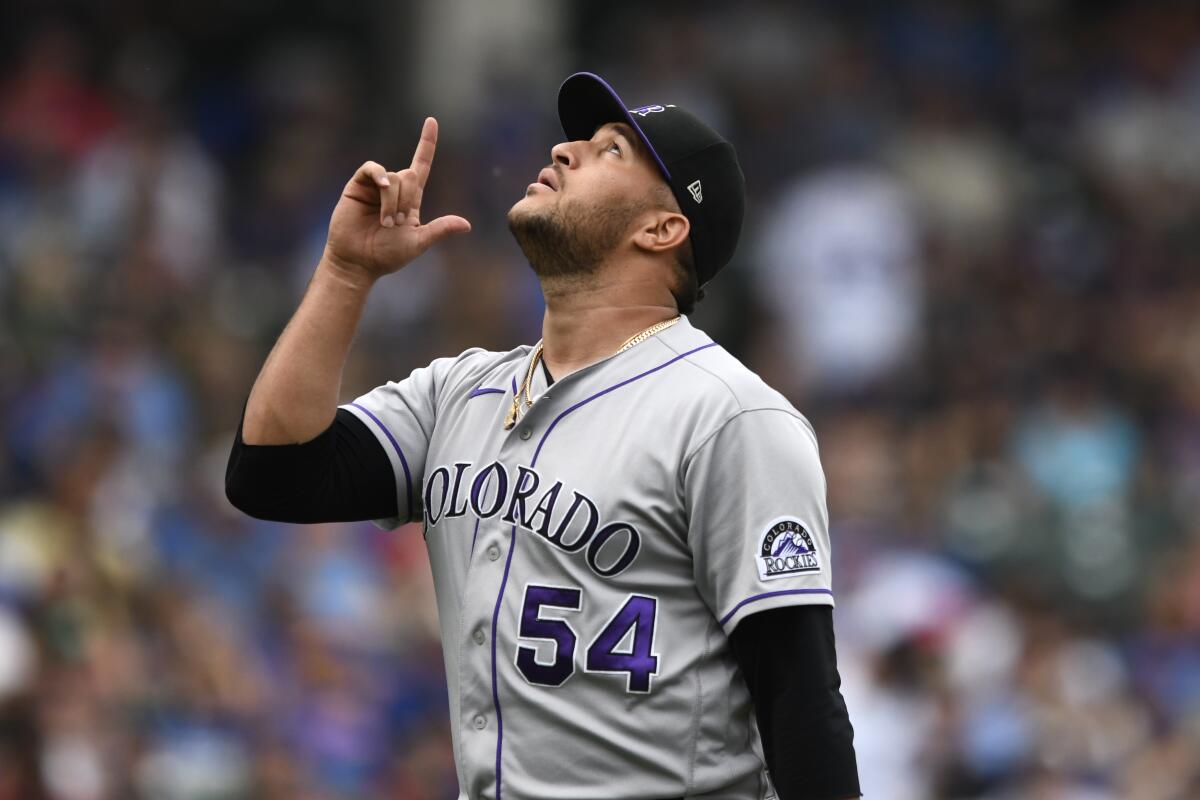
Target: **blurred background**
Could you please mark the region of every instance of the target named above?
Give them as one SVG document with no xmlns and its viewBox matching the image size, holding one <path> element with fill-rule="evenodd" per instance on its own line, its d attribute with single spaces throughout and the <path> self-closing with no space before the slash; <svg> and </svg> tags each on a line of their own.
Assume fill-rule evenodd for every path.
<svg viewBox="0 0 1200 800">
<path fill-rule="evenodd" d="M 1198 799 L 1200 791 L 1200 4 L 1077 0 L 567 3 L 552 0 L 96 2 L 6 2 L 0 48 L 0 800 L 453 798 L 455 787 L 430 574 L 418 528 L 383 533 L 369 524 L 293 527 L 253 521 L 230 508 L 221 485 L 231 436 L 256 371 L 311 275 L 339 189 L 362 160 L 406 166 L 425 114 L 442 122 L 425 214 L 464 213 L 475 232 L 440 247 L 377 288 L 345 378 L 345 398 L 473 344 L 505 349 L 538 339 L 542 299 L 503 218 L 559 140 L 554 99 L 559 81 L 577 68 L 601 72 L 631 104 L 674 102 L 698 111 L 737 145 L 749 185 L 748 219 L 736 262 L 714 282 L 694 321 L 784 392 L 816 425 L 830 488 L 840 661 L 868 798 Z"/>
</svg>

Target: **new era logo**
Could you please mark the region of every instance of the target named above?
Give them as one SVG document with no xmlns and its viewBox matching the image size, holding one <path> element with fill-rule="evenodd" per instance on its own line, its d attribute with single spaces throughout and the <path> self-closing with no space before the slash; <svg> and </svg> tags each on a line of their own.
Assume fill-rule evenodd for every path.
<svg viewBox="0 0 1200 800">
<path fill-rule="evenodd" d="M 702 188 L 700 179 L 688 184 L 686 187 L 696 203 L 702 203 L 703 198 L 702 193 Z"/>
</svg>

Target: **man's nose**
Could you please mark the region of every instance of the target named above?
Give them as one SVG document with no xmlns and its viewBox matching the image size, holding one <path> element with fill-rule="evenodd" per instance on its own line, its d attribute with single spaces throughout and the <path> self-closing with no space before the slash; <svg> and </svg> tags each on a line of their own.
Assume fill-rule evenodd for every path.
<svg viewBox="0 0 1200 800">
<path fill-rule="evenodd" d="M 552 148 L 551 153 L 553 161 L 564 168 L 570 168 L 574 166 L 577 161 L 575 142 L 561 142 Z"/>
</svg>

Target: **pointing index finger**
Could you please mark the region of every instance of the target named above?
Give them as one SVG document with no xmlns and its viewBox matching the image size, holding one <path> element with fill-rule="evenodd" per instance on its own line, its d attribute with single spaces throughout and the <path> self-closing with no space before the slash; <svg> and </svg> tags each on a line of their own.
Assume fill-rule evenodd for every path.
<svg viewBox="0 0 1200 800">
<path fill-rule="evenodd" d="M 424 122 L 419 143 L 414 153 L 411 168 L 416 173 L 418 185 L 423 187 L 426 182 L 435 153 L 438 131 L 438 125 L 434 117 L 427 117 Z"/>
</svg>

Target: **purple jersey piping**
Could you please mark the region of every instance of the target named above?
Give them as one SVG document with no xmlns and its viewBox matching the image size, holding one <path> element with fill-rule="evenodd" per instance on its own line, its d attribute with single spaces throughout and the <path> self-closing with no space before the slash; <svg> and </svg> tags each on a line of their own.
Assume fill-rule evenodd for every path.
<svg viewBox="0 0 1200 800">
<path fill-rule="evenodd" d="M 503 389 L 499 388 L 484 387 L 480 386 L 472 390 L 469 394 L 467 399 L 472 399 L 481 395 L 494 394 L 504 394 L 507 392 Z"/>
<path fill-rule="evenodd" d="M 498 618 L 504 595 L 516 541 L 516 526 L 512 525 L 510 536 L 510 547 L 507 557 L 501 585 L 497 598 L 493 614 L 492 624 L 491 659 L 492 694 L 496 714 L 497 732 L 497 739 L 495 769 L 496 783 L 496 800 L 501 800 L 502 792 L 502 754 L 503 728 L 502 713 L 498 693 L 498 681 L 496 663 L 496 651 Z"/>
<path fill-rule="evenodd" d="M 382 423 L 376 415 L 366 408 L 355 402 L 349 404 L 362 411 L 384 432 L 399 457 L 406 479 L 406 492 L 407 506 L 405 511 L 408 515 L 412 514 L 413 505 L 412 500 L 412 481 L 409 466 L 400 445 L 397 440 L 387 427 Z"/>
<path fill-rule="evenodd" d="M 503 731 L 502 714 L 498 691 L 498 681 L 496 665 L 496 650 L 498 618 L 507 582 L 516 541 L 516 525 L 511 528 L 510 547 L 493 615 L 491 652 L 492 660 L 492 690 L 498 728 L 496 754 L 496 799 L 501 800 L 501 778 Z M 678 355 L 657 366 L 598 392 L 571 406 L 557 416 L 543 434 L 530 464 L 531 468 L 535 467 L 542 448 L 552 431 L 565 416 L 592 401 L 619 388 L 656 372 L 698 351 L 716 346 L 716 342 L 710 342 Z M 514 378 L 514 396 L 516 390 Z"/>
<path fill-rule="evenodd" d="M 557 416 L 548 427 L 540 440 L 530 465 L 531 468 L 535 467 L 542 448 L 548 439 L 550 434 L 562 419 L 579 408 L 615 390 L 660 370 L 698 351 L 717 346 L 716 342 L 710 342 L 680 354 L 669 360 L 657 366 L 598 392 L 582 400 L 566 409 Z"/>
<path fill-rule="evenodd" d="M 741 601 L 718 622 L 723 626 L 742 608 L 748 604 L 773 597 L 791 595 L 818 594 L 828 594 L 831 598 L 833 594 L 830 589 L 818 588 L 811 588 L 807 589 L 782 590 L 764 593 L 747 598 Z"/>
</svg>

